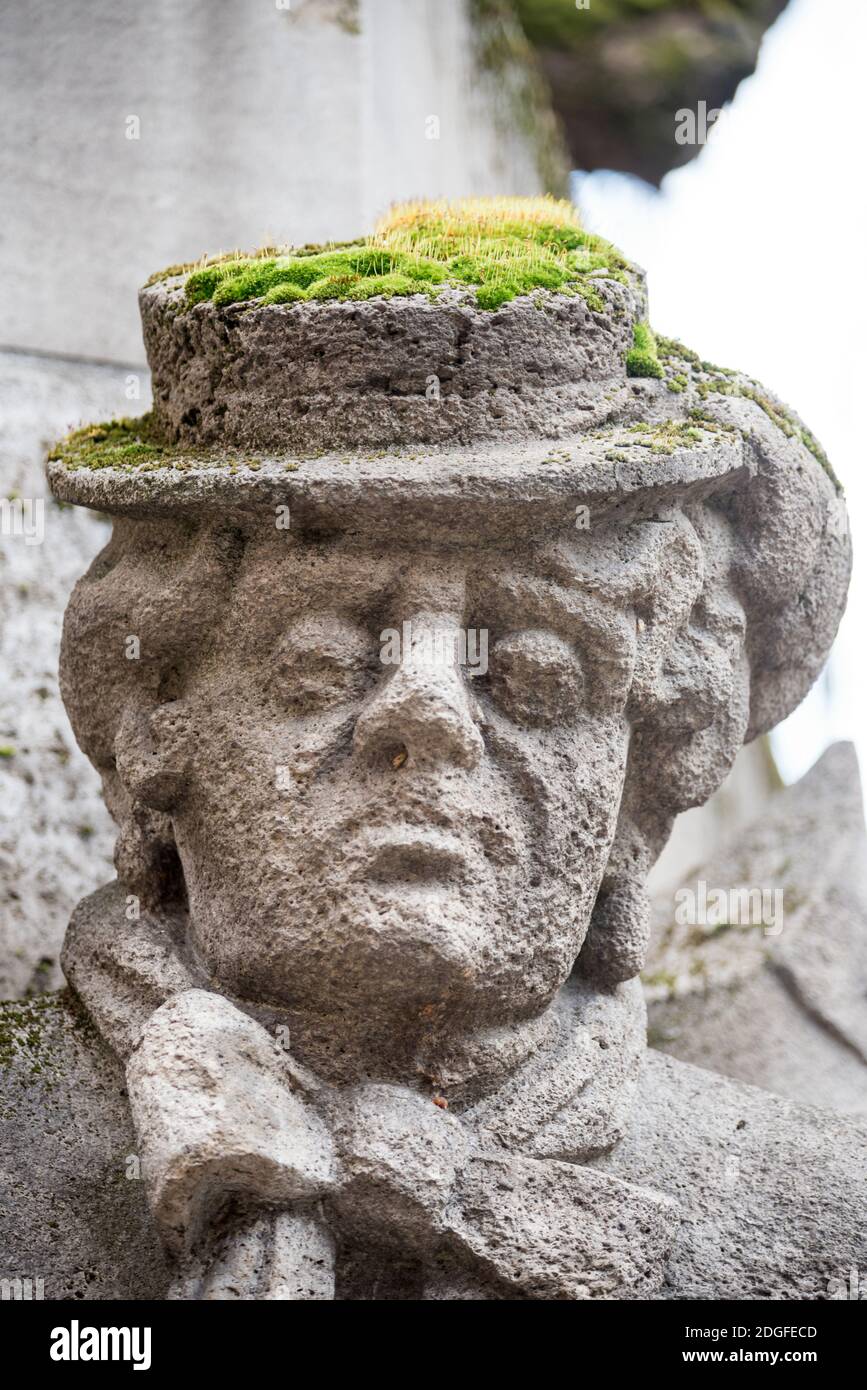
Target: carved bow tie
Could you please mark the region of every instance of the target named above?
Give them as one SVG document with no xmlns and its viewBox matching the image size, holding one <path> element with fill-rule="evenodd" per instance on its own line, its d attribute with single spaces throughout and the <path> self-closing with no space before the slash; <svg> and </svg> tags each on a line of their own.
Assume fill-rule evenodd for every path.
<svg viewBox="0 0 867 1390">
<path fill-rule="evenodd" d="M 345 1244 L 391 1249 L 418 1260 L 434 1281 L 457 1277 L 482 1297 L 561 1299 L 650 1297 L 658 1285 L 678 1220 L 670 1199 L 581 1165 L 514 1153 L 406 1087 L 373 1083 L 342 1090 L 324 1087 L 281 1050 L 263 1027 L 220 996 L 196 989 L 174 996 L 152 1015 L 128 1064 L 129 1092 L 151 1204 L 164 1242 L 179 1264 L 175 1297 L 326 1299 L 335 1297 L 335 1253 Z M 221 1215 L 231 1200 L 246 1214 L 225 1224 Z"/>
</svg>

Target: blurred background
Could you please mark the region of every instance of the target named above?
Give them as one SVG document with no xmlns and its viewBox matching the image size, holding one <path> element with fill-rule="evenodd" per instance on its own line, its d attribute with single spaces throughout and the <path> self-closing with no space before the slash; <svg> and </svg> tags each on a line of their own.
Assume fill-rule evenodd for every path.
<svg viewBox="0 0 867 1390">
<path fill-rule="evenodd" d="M 775 757 L 785 782 L 801 777 L 831 741 L 850 738 L 867 757 L 867 709 L 865 705 L 867 582 L 863 560 L 867 526 L 866 434 L 859 421 L 867 370 L 867 264 L 867 184 L 860 129 L 860 73 L 867 40 L 867 6 L 847 0 L 791 0 L 762 41 L 755 74 L 742 82 L 718 119 L 698 159 L 664 176 L 658 191 L 637 178 L 602 170 L 574 173 L 571 187 L 588 220 L 648 270 L 653 326 L 693 347 L 702 357 L 749 372 L 797 410 L 822 441 L 846 490 L 856 562 L 847 613 L 826 671 L 804 704 L 770 736 Z"/>
<path fill-rule="evenodd" d="M 112 829 L 93 773 L 75 746 L 58 694 L 56 670 L 61 616 L 70 588 L 108 536 L 106 520 L 56 506 L 46 494 L 42 465 L 46 445 L 78 423 L 147 410 L 150 390 L 138 325 L 136 289 L 153 270 L 222 249 L 354 237 L 399 197 L 551 192 L 575 198 L 589 222 L 648 270 L 652 323 L 714 361 L 749 371 L 796 408 L 825 446 L 848 493 L 856 552 L 867 521 L 859 410 L 865 361 L 863 248 L 867 245 L 860 98 L 867 7 L 854 0 L 379 0 L 67 0 L 60 8 L 29 2 L 6 11 L 0 43 L 0 178 L 5 195 L 0 238 L 0 498 L 45 500 L 45 541 L 0 534 L 0 998 L 59 984 L 58 949 L 74 901 L 111 876 Z M 847 738 L 867 749 L 867 718 L 860 698 L 867 582 L 858 566 L 847 617 L 826 672 L 804 705 L 767 741 L 747 749 L 711 806 L 683 816 L 654 878 L 658 890 L 676 882 L 720 837 L 753 820 L 781 783 L 798 779 L 832 740 Z"/>
</svg>

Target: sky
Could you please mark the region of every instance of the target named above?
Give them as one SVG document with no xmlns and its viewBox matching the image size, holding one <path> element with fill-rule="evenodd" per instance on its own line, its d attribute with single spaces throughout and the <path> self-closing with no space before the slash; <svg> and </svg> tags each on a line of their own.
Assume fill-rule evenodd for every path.
<svg viewBox="0 0 867 1390">
<path fill-rule="evenodd" d="M 799 779 L 831 741 L 853 739 L 867 771 L 867 556 L 867 481 L 864 459 L 867 430 L 859 423 L 863 397 L 867 394 L 867 186 L 865 175 L 864 54 L 867 49 L 867 4 L 862 0 L 791 0 L 787 10 L 766 35 L 755 75 L 741 84 L 705 147 L 691 164 L 666 176 L 659 192 L 629 176 L 605 172 L 574 176 L 573 193 L 589 226 L 608 237 L 648 272 L 651 322 L 659 332 L 682 340 L 705 358 L 747 371 L 795 408 L 823 444 L 846 491 L 856 558 L 848 609 L 825 672 L 802 705 L 771 735 L 775 755 L 785 782 Z"/>
</svg>

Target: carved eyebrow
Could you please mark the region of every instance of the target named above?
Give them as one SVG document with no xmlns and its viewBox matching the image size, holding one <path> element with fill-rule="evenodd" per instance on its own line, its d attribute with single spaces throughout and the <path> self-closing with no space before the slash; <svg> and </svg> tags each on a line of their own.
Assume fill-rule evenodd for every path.
<svg viewBox="0 0 867 1390">
<path fill-rule="evenodd" d="M 507 609 L 521 614 L 522 625 L 554 628 L 572 641 L 585 636 L 589 631 L 606 644 L 618 648 L 624 644 L 631 625 L 617 604 L 606 598 L 583 589 L 576 582 L 568 586 L 539 575 L 529 576 L 516 571 L 503 571 L 486 577 L 481 587 L 490 593 L 492 611 L 500 613 Z"/>
</svg>

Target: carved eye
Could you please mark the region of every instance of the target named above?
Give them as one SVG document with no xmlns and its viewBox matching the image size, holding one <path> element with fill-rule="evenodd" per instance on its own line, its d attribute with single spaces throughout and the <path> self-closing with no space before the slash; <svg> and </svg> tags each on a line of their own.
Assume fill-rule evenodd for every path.
<svg viewBox="0 0 867 1390">
<path fill-rule="evenodd" d="M 294 622 L 279 641 L 275 649 L 270 688 L 286 708 L 297 714 L 313 713 L 360 698 L 369 686 L 376 663 L 376 656 L 366 632 L 336 615 L 309 615 Z"/>
<path fill-rule="evenodd" d="M 553 633 L 534 629 L 509 635 L 495 644 L 490 661 L 490 684 L 493 696 L 504 711 L 515 723 L 529 725 L 550 725 L 574 719 L 582 702 L 584 685 L 580 663 L 572 647 Z"/>
</svg>

